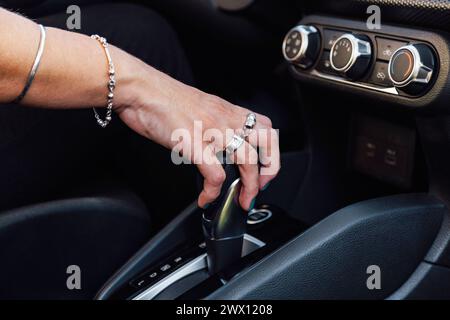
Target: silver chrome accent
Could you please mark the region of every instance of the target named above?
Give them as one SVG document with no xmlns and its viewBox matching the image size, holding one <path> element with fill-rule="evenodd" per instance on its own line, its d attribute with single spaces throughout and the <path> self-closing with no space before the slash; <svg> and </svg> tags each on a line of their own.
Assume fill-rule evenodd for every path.
<svg viewBox="0 0 450 320">
<path fill-rule="evenodd" d="M 207 269 L 207 254 L 205 253 L 190 261 L 183 266 L 171 273 L 166 277 L 162 279 L 136 296 L 131 300 L 151 300 L 154 298 L 164 290 L 176 282 L 198 271 Z M 264 246 L 265 246 L 265 243 L 258 239 L 248 234 L 244 234 L 244 240 L 242 252 L 242 257 L 243 257 Z"/>
<path fill-rule="evenodd" d="M 248 213 L 248 217 L 249 216 L 254 213 L 260 212 L 264 212 L 267 213 L 267 216 L 260 220 L 255 221 L 251 220 L 247 220 L 247 224 L 252 225 L 261 223 L 271 218 L 272 216 L 272 214 L 271 210 L 265 209 L 253 209 Z"/>
<path fill-rule="evenodd" d="M 358 38 L 351 34 L 345 34 L 336 39 L 330 51 L 330 62 L 333 69 L 339 72 L 343 72 L 344 73 L 350 70 L 356 62 L 359 57 L 365 56 L 369 56 L 372 54 L 371 50 L 371 46 L 369 42 Z M 338 68 L 334 65 L 333 58 L 333 52 L 338 42 L 343 39 L 349 40 L 352 46 L 352 51 L 350 59 L 344 67 Z"/>
<path fill-rule="evenodd" d="M 243 242 L 242 257 L 244 257 L 249 254 L 253 252 L 257 249 L 264 247 L 267 244 L 257 238 L 252 236 L 248 234 L 244 234 L 244 240 L 247 240 Z M 250 247 L 248 246 L 252 244 L 253 244 L 257 246 L 257 248 L 253 249 Z"/>
<path fill-rule="evenodd" d="M 150 300 L 155 297 L 165 289 L 177 281 L 187 276 L 203 269 L 207 268 L 207 253 L 201 255 L 193 260 L 189 262 L 184 266 L 172 273 L 143 292 L 132 299 L 134 300 Z"/>
<path fill-rule="evenodd" d="M 314 33 L 318 33 L 318 30 L 314 26 L 298 25 L 291 29 L 286 35 L 283 41 L 282 50 L 283 55 L 286 60 L 299 66 L 303 68 L 309 67 L 299 61 L 305 56 L 307 49 L 309 45 L 309 35 Z M 301 40 L 300 50 L 298 52 L 293 58 L 289 58 L 286 53 L 287 40 L 290 34 L 295 31 L 299 32 Z"/>
<path fill-rule="evenodd" d="M 422 63 L 420 55 L 417 49 L 412 45 L 408 45 L 401 47 L 395 51 L 392 55 L 388 65 L 388 73 L 389 77 L 393 84 L 397 87 L 404 87 L 414 82 L 419 83 L 428 84 L 430 81 L 433 73 L 432 69 Z M 398 82 L 394 80 L 391 74 L 391 68 L 392 64 L 396 57 L 396 55 L 400 50 L 405 50 L 409 51 L 412 55 L 414 60 L 413 64 L 413 68 L 409 76 L 404 81 Z"/>
<path fill-rule="evenodd" d="M 311 70 L 310 75 L 316 76 L 316 77 L 341 83 L 361 88 L 368 89 L 375 91 L 391 94 L 395 95 L 399 95 L 399 94 L 398 90 L 394 87 L 390 87 L 386 88 L 378 87 L 367 84 L 359 83 L 350 81 L 337 76 L 325 74 L 320 72 L 316 70 Z"/>
</svg>

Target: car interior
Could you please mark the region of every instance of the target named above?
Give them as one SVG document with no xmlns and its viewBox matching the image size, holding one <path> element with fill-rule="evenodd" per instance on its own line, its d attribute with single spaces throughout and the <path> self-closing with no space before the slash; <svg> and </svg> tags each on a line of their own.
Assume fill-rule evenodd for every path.
<svg viewBox="0 0 450 320">
<path fill-rule="evenodd" d="M 218 200 L 205 210 L 198 207 L 196 198 L 201 189 L 201 179 L 195 168 L 169 164 L 170 152 L 161 148 L 150 163 L 156 172 L 150 186 L 134 183 L 114 172 L 86 181 L 67 182 L 67 190 L 53 190 L 37 198 L 24 198 L 20 205 L 12 199 L 1 199 L 4 209 L 0 214 L 0 299 L 186 300 L 333 299 L 450 299 L 450 2 L 438 0 L 392 1 L 332 0 L 198 0 L 194 1 L 170 0 L 121 1 L 150 8 L 167 20 L 177 34 L 192 68 L 196 87 L 268 116 L 279 131 L 281 154 L 281 170 L 269 187 L 258 194 L 255 208 L 248 213 L 242 210 L 236 200 L 241 183 L 233 166 L 226 166 L 227 178 Z M 14 0 L 0 2 L 0 6 L 13 9 L 33 19 L 63 11 L 71 4 L 82 6 L 118 1 Z M 66 284 L 70 264 L 81 268 L 81 290 L 68 290 Z M 380 10 L 380 26 L 369 25 L 371 4 Z M 381 286 L 369 286 L 374 265 L 380 273 Z M 162 174 L 172 177 L 163 183 Z"/>
</svg>

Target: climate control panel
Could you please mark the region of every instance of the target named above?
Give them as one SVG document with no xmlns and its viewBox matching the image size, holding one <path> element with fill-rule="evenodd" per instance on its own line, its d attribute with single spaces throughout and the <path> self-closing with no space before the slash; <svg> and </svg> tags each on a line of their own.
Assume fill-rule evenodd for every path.
<svg viewBox="0 0 450 320">
<path fill-rule="evenodd" d="M 366 29 L 364 23 L 345 22 L 339 19 L 318 18 L 320 19 L 307 19 L 287 32 L 282 47 L 283 56 L 291 65 L 294 72 L 299 76 L 306 75 L 313 78 L 331 81 L 348 86 L 354 86 L 366 90 L 412 99 L 416 99 L 427 93 L 433 86 L 439 72 L 439 55 L 432 43 L 428 42 L 426 35 L 421 34 L 418 38 L 414 38 L 415 32 L 397 28 L 385 28 L 379 31 Z"/>
</svg>

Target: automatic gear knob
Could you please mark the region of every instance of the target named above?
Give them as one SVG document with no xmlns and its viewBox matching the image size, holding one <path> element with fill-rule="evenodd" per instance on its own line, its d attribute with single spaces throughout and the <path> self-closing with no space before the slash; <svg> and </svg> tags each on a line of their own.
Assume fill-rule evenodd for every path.
<svg viewBox="0 0 450 320">
<path fill-rule="evenodd" d="M 241 188 L 241 183 L 237 169 L 234 165 L 225 165 L 225 171 L 227 177 L 222 187 L 222 191 L 217 200 L 206 209 L 202 216 L 203 230 L 207 247 L 208 265 L 209 274 L 214 274 L 224 269 L 241 258 L 244 235 L 246 231 L 247 212 L 241 208 L 239 201 L 239 196 Z"/>
</svg>

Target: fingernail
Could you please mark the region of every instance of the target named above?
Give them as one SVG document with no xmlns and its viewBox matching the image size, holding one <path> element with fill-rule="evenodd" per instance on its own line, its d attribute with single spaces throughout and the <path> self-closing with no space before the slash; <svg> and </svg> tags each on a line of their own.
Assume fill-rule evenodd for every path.
<svg viewBox="0 0 450 320">
<path fill-rule="evenodd" d="M 249 208 L 249 212 L 250 211 L 254 208 L 256 199 L 255 197 L 250 204 Z"/>
<path fill-rule="evenodd" d="M 264 186 L 261 190 L 263 191 L 267 189 L 269 187 L 270 183 L 270 180 L 267 184 L 266 182 L 266 186 L 265 184 Z"/>
</svg>

